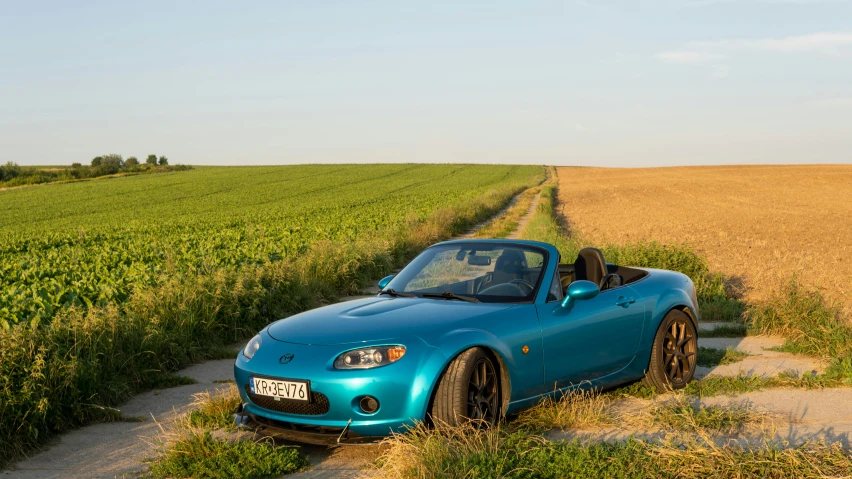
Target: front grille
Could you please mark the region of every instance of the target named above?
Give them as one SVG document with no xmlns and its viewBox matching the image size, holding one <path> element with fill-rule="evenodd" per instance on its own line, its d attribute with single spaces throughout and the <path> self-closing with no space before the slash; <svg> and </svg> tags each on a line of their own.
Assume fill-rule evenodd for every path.
<svg viewBox="0 0 852 479">
<path fill-rule="evenodd" d="M 308 402 L 282 399 L 278 401 L 270 397 L 252 394 L 249 385 L 245 385 L 245 391 L 252 402 L 258 406 L 272 411 L 289 414 L 300 415 L 321 415 L 329 412 L 330 404 L 328 398 L 324 394 L 311 391 L 311 400 Z"/>
</svg>

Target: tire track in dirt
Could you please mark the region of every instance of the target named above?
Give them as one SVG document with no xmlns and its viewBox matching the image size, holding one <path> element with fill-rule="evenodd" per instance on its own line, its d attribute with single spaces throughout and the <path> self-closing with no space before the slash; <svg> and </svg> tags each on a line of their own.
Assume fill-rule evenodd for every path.
<svg viewBox="0 0 852 479">
<path fill-rule="evenodd" d="M 534 198 L 530 205 L 529 209 L 525 214 L 519 221 L 515 229 L 511 234 L 506 237 L 509 239 L 519 239 L 522 232 L 525 230 L 526 226 L 536 210 L 538 206 L 541 194 L 540 191 Z"/>
</svg>

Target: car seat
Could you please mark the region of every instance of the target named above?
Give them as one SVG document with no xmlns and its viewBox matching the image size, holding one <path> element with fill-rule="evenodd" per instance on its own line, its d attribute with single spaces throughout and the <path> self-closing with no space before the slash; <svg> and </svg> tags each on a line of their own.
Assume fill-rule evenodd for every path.
<svg viewBox="0 0 852 479">
<path fill-rule="evenodd" d="M 575 261 L 575 280 L 585 280 L 590 281 L 600 286 L 602 281 L 607 275 L 607 269 L 603 254 L 598 248 L 581 248 Z"/>
<path fill-rule="evenodd" d="M 507 283 L 513 280 L 523 278 L 524 271 L 527 267 L 526 257 L 521 251 L 514 249 L 506 249 L 497 260 L 492 275 L 491 284 L 495 284 Z"/>
</svg>

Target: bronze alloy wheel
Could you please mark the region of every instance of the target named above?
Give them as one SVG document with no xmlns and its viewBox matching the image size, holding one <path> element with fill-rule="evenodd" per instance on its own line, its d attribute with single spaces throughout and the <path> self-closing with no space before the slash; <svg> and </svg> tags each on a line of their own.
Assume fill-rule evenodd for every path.
<svg viewBox="0 0 852 479">
<path fill-rule="evenodd" d="M 486 357 L 482 357 L 475 364 L 469 380 L 468 391 L 468 400 L 467 417 L 473 420 L 482 420 L 489 424 L 494 423 L 497 417 L 498 405 L 498 383 L 494 367 L 490 359 Z"/>
<path fill-rule="evenodd" d="M 663 346 L 663 362 L 668 379 L 673 383 L 683 382 L 693 374 L 696 361 L 696 338 L 694 332 L 690 331 L 691 323 L 688 327 L 689 320 L 685 321 L 679 318 L 671 322 L 665 336 L 665 342 Z"/>
<path fill-rule="evenodd" d="M 643 382 L 661 392 L 683 388 L 692 380 L 695 372 L 698 348 L 696 328 L 691 318 L 684 311 L 672 310 L 663 319 L 657 332 L 652 345 L 650 361 Z"/>
<path fill-rule="evenodd" d="M 500 372 L 491 353 L 484 348 L 475 347 L 464 351 L 451 361 L 439 382 L 429 413 L 431 420 L 453 426 L 461 425 L 470 420 L 476 421 L 478 427 L 496 423 L 501 418 L 501 395 Z"/>
</svg>

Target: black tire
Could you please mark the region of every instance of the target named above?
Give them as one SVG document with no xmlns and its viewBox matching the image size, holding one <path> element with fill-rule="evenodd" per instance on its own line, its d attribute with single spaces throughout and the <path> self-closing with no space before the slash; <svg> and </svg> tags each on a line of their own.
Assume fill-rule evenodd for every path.
<svg viewBox="0 0 852 479">
<path fill-rule="evenodd" d="M 653 341 L 649 365 L 642 383 L 654 388 L 659 392 L 664 392 L 683 388 L 692 380 L 695 370 L 698 350 L 696 329 L 690 317 L 682 311 L 672 309 L 663 319 Z"/>
<path fill-rule="evenodd" d="M 500 416 L 500 381 L 499 372 L 492 358 L 485 349 L 477 347 L 466 350 L 452 361 L 440 379 L 430 412 L 432 420 L 436 422 L 456 426 L 470 420 L 478 421 L 483 425 L 495 424 Z"/>
</svg>

